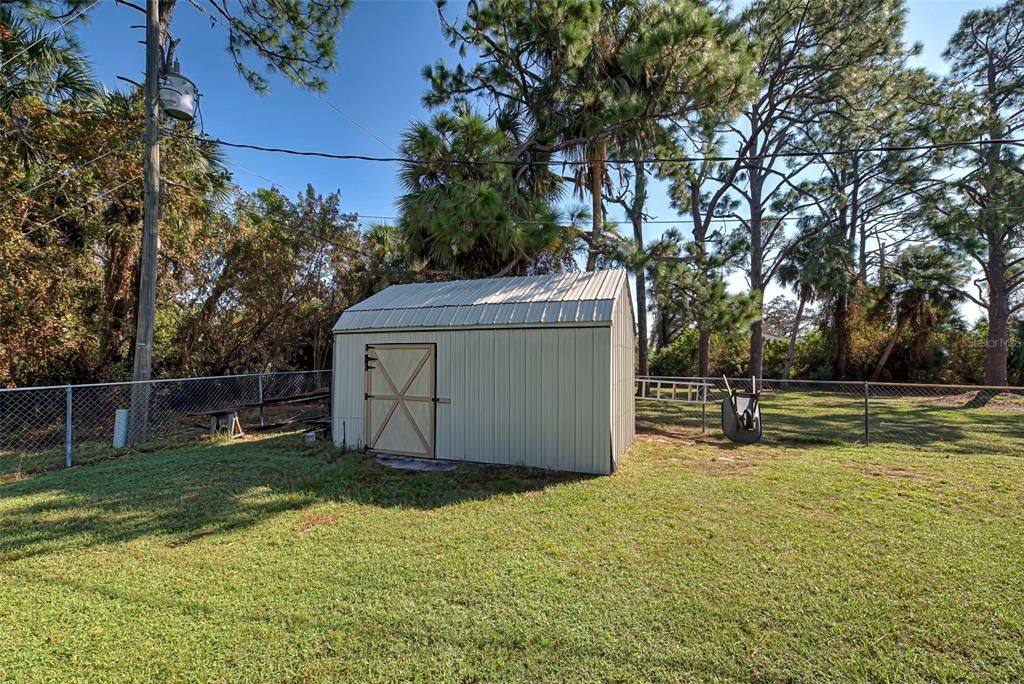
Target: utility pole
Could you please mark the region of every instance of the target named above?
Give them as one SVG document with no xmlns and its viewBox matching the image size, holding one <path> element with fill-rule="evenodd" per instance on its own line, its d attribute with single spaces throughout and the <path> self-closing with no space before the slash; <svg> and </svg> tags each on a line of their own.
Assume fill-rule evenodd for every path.
<svg viewBox="0 0 1024 684">
<path fill-rule="evenodd" d="M 146 13 L 146 42 L 144 196 L 144 215 L 140 267 L 136 341 L 134 353 L 133 381 L 142 381 L 132 386 L 130 443 L 145 441 L 148 428 L 149 397 L 152 390 L 148 382 L 151 378 L 156 296 L 157 257 L 159 240 L 160 186 L 160 119 L 159 88 L 161 73 L 159 0 L 147 0 Z"/>
</svg>

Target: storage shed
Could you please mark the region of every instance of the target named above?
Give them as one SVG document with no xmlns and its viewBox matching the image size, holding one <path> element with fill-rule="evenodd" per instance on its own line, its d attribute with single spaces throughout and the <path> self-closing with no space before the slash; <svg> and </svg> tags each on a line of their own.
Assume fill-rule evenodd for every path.
<svg viewBox="0 0 1024 684">
<path fill-rule="evenodd" d="M 609 473 L 634 438 L 634 316 L 625 270 L 443 282 L 392 286 L 344 311 L 334 327 L 332 432 L 335 445 L 386 453 L 591 473 Z"/>
</svg>

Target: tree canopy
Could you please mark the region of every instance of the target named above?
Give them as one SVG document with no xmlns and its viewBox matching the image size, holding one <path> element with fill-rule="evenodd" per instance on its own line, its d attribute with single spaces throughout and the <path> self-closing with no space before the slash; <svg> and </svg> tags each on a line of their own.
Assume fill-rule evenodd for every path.
<svg viewBox="0 0 1024 684">
<path fill-rule="evenodd" d="M 157 372 L 165 375 L 324 366 L 331 323 L 341 310 L 391 283 L 625 266 L 633 275 L 640 370 L 654 372 L 1002 383 L 1021 380 L 1024 300 L 1024 168 L 1018 138 L 1024 131 L 1024 1 L 966 12 L 944 54 L 950 73 L 943 78 L 913 65 L 921 47 L 907 44 L 903 1 L 757 0 L 733 8 L 691 0 L 470 0 L 462 20 L 438 3 L 439 31 L 461 55 L 454 63 L 423 56 L 427 115 L 406 125 L 395 171 L 400 190 L 395 224 L 367 224 L 347 209 L 359 199 L 293 182 L 301 191 L 264 187 L 245 191 L 233 180 L 224 150 L 181 123 L 164 140 L 156 344 Z M 142 102 L 138 91 L 106 92 L 73 36 L 95 6 L 91 0 L 10 0 L 0 3 L 0 321 L 0 385 L 120 378 L 131 363 L 135 326 L 142 213 Z M 178 11 L 196 11 L 221 28 L 227 57 L 251 88 L 266 93 L 275 74 L 302 88 L 321 91 L 336 63 L 338 31 L 351 3 L 313 0 L 160 0 L 163 65 L 169 66 L 179 45 L 172 18 Z M 653 217 L 652 196 L 664 188 L 675 215 Z M 983 321 L 965 321 L 960 314 L 965 300 L 984 311 Z M 143 5 L 125 0 L 126 17 Z"/>
</svg>

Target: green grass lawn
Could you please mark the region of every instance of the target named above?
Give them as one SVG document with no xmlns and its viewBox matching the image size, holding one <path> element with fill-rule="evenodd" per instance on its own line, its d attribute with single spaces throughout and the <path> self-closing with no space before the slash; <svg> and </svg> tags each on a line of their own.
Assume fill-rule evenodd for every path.
<svg viewBox="0 0 1024 684">
<path fill-rule="evenodd" d="M 466 467 L 450 474 L 387 471 L 364 457 L 304 446 L 295 434 L 158 451 L 0 483 L 0 681 L 450 681 L 965 680 L 1020 680 L 1024 675 L 1024 462 L 1013 455 L 813 445 L 734 447 L 680 428 L 667 410 L 647 413 L 641 438 L 611 477 L 581 478 L 510 469 Z"/>
</svg>

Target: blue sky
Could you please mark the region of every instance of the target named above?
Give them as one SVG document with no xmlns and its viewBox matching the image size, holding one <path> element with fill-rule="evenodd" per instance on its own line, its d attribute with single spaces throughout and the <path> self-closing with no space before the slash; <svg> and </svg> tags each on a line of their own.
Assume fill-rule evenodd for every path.
<svg viewBox="0 0 1024 684">
<path fill-rule="evenodd" d="M 182 40 L 177 52 L 183 74 L 195 81 L 202 94 L 201 109 L 206 132 L 228 140 L 282 147 L 389 156 L 394 153 L 370 134 L 397 150 L 402 131 L 411 119 L 429 116 L 419 102 L 425 86 L 419 70 L 439 57 L 452 58 L 456 55 L 441 38 L 434 2 L 356 0 L 339 37 L 338 70 L 329 76 L 329 91 L 321 96 L 302 90 L 282 78 L 272 78 L 272 92 L 262 96 L 253 92 L 239 76 L 226 50 L 226 31 L 208 20 L 184 0 L 179 0 L 173 19 L 173 33 Z M 330 161 L 230 149 L 229 160 L 259 176 L 234 167 L 236 182 L 248 190 L 267 185 L 266 176 L 291 195 L 311 182 L 318 191 L 341 189 L 344 209 L 370 215 L 394 215 L 394 200 L 398 192 L 394 164 Z M 141 81 L 144 65 L 143 30 L 128 28 L 143 21 L 141 13 L 104 0 L 77 35 L 94 65 L 97 77 L 111 89 L 127 88 L 118 75 Z M 333 110 L 328 101 L 345 115 Z"/>
<path fill-rule="evenodd" d="M 253 93 L 238 75 L 225 49 L 227 35 L 184 0 L 178 0 L 172 31 L 181 41 L 178 51 L 183 73 L 195 81 L 202 94 L 201 105 L 205 130 L 211 135 L 234 141 L 281 147 L 390 156 L 409 121 L 430 116 L 419 101 L 425 88 L 420 73 L 423 66 L 440 58 L 453 62 L 458 57 L 442 38 L 433 0 L 356 0 L 339 36 L 338 70 L 329 76 L 329 91 L 323 96 L 306 92 L 279 78 L 272 79 L 272 92 L 263 96 Z M 344 209 L 366 216 L 394 216 L 397 194 L 396 165 L 293 157 L 241 150 L 229 150 L 236 181 L 246 190 L 268 185 L 268 179 L 292 195 L 311 183 L 322 193 L 340 189 Z M 143 61 L 142 30 L 129 27 L 143 22 L 140 13 L 104 0 L 91 14 L 91 23 L 79 30 L 79 38 L 92 61 L 98 78 L 111 89 L 128 87 L 116 75 L 142 80 Z M 941 73 L 945 69 L 940 55 L 964 12 L 992 4 L 959 0 L 909 0 L 907 41 L 924 44 L 919 64 Z M 649 212 L 662 221 L 676 218 L 660 185 L 651 188 Z M 650 226 L 648 238 L 655 238 L 666 226 Z M 452 13 L 460 4 L 452 2 L 447 12 Z M 680 227 L 688 233 L 686 220 L 680 220 Z"/>
</svg>

